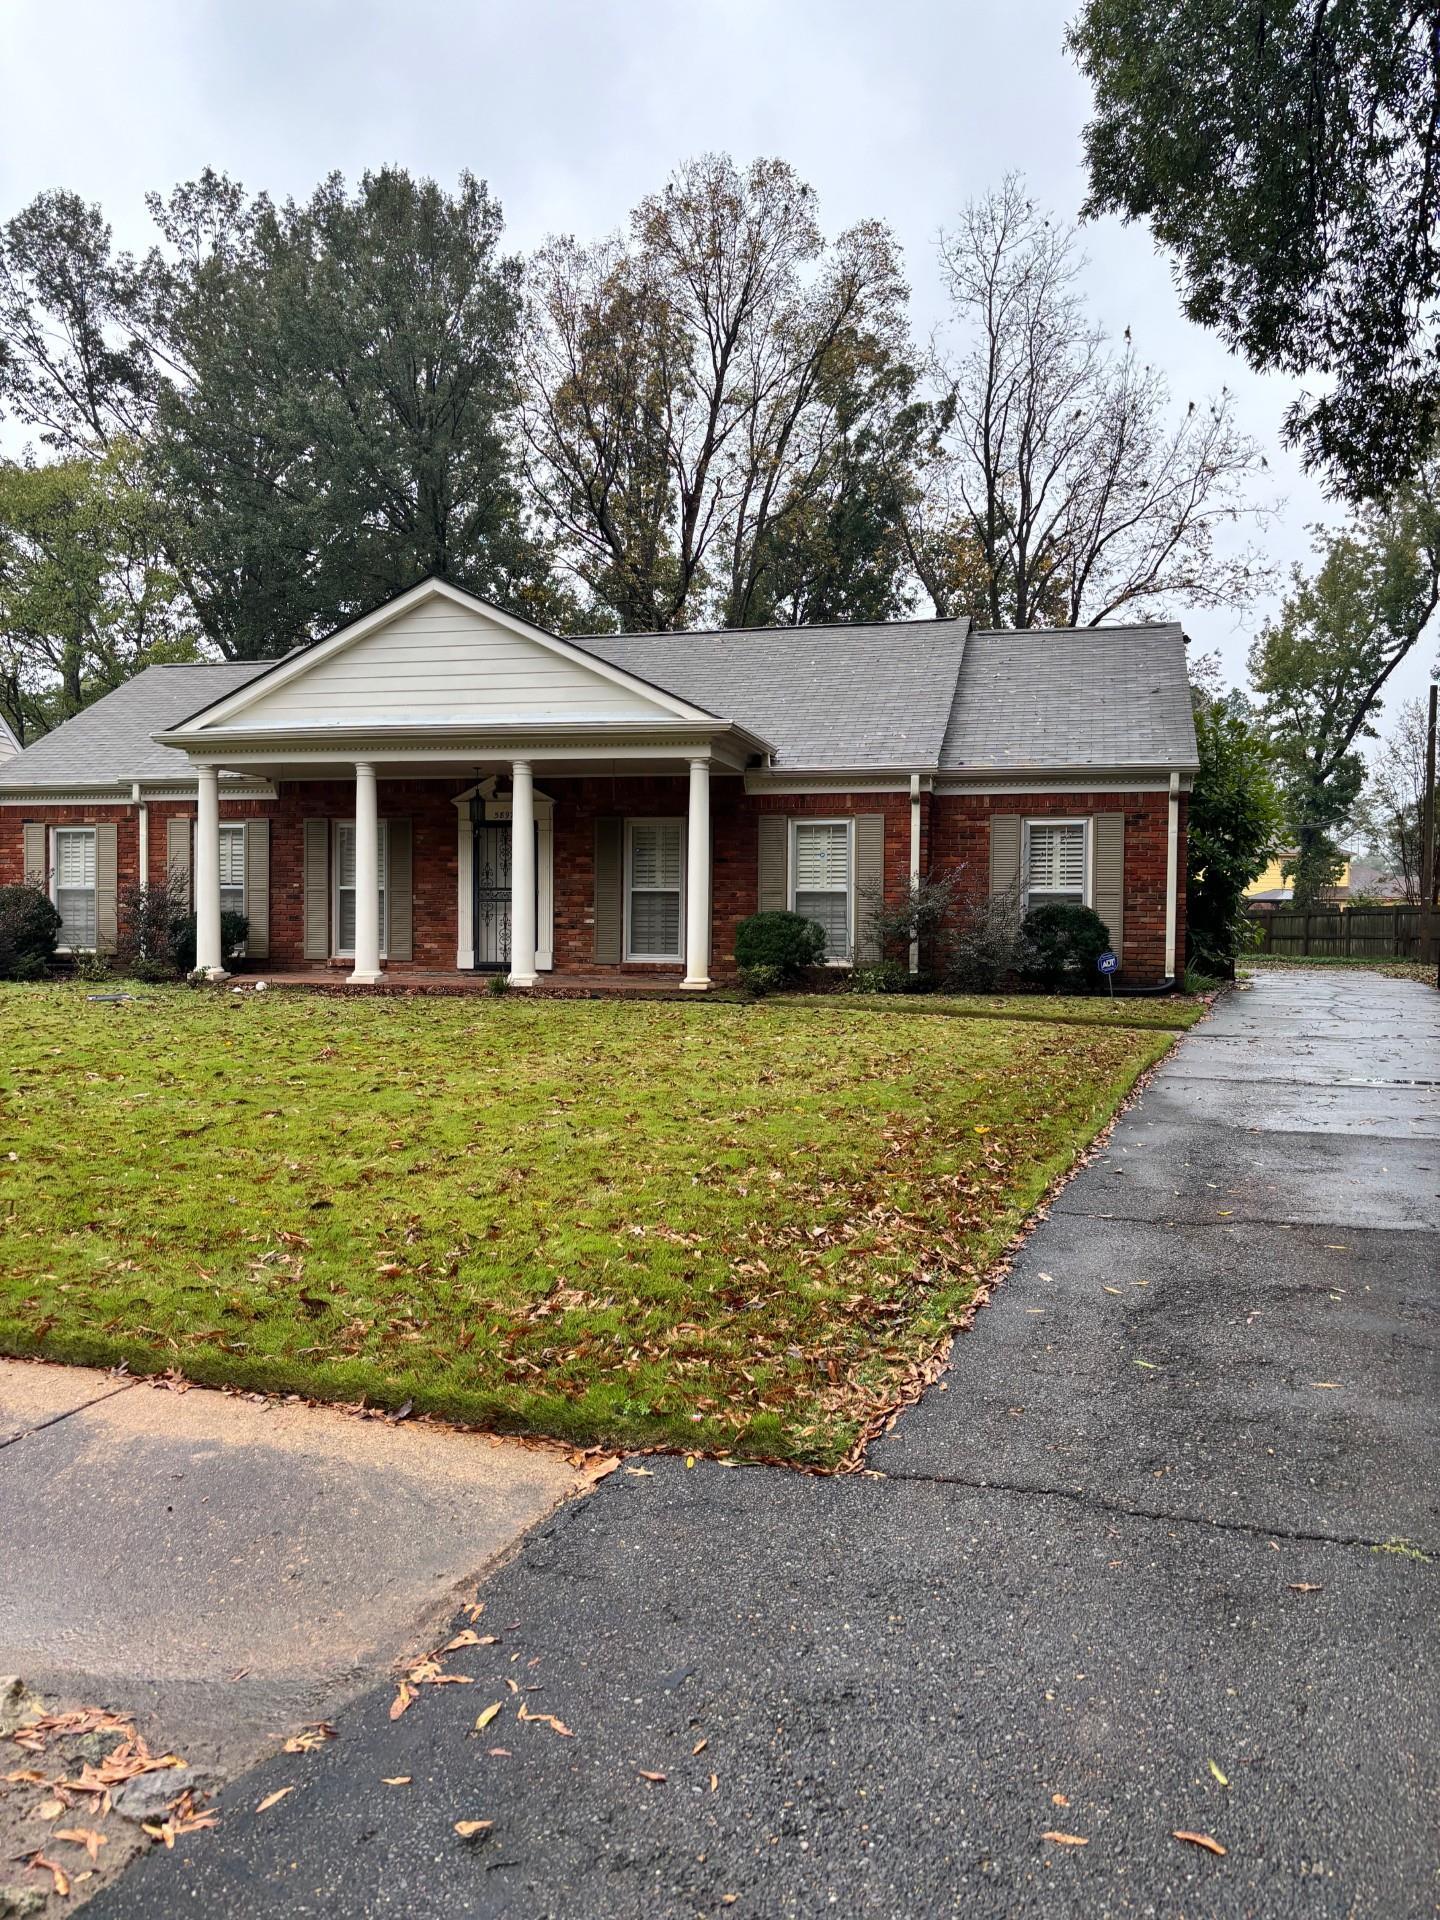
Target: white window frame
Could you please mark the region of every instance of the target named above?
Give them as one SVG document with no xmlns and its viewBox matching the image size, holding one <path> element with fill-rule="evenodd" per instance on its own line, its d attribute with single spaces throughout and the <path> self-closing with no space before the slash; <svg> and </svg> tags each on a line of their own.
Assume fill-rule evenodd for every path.
<svg viewBox="0 0 1440 1920">
<path fill-rule="evenodd" d="M 49 834 L 50 897 L 58 912 L 60 887 L 59 839 L 62 834 L 82 834 L 88 836 L 91 844 L 91 859 L 92 881 L 90 889 L 92 906 L 91 915 L 98 940 L 97 866 L 98 846 L 95 826 L 82 823 L 52 827 Z M 57 944 L 56 953 L 67 953 L 93 950 L 82 948 L 77 949 Z M 83 892 L 84 889 L 67 889 L 67 892 Z"/>
<path fill-rule="evenodd" d="M 626 961 L 647 964 L 683 964 L 685 959 L 687 863 L 687 844 L 686 821 L 680 816 L 628 817 L 625 822 L 623 876 L 624 900 L 624 953 Z M 670 826 L 678 829 L 680 854 L 678 932 L 676 953 L 662 954 L 636 951 L 633 946 L 632 915 L 633 884 L 632 867 L 633 829 L 637 826 Z M 669 892 L 668 888 L 646 890 Z"/>
<path fill-rule="evenodd" d="M 1033 828 L 1079 827 L 1082 834 L 1082 885 L 1079 894 L 1066 894 L 1061 897 L 1074 899 L 1079 905 L 1092 906 L 1094 889 L 1093 863 L 1094 853 L 1092 823 L 1088 817 L 1040 817 L 1025 820 L 1022 838 L 1022 911 L 1028 911 L 1031 899 L 1030 835 Z M 1056 889 L 1041 890 L 1051 897 L 1056 897 Z"/>
<path fill-rule="evenodd" d="M 354 946 L 345 947 L 340 944 L 340 897 L 342 892 L 354 892 L 354 888 L 342 887 L 340 877 L 339 841 L 341 832 L 347 827 L 353 834 L 356 822 L 352 818 L 335 821 L 332 832 L 333 846 L 331 889 L 332 941 L 332 958 L 354 959 Z M 378 823 L 378 862 L 381 876 L 379 926 L 379 952 L 382 959 L 388 957 L 388 933 L 390 900 L 388 842 L 388 821 L 382 818 Z"/>
<path fill-rule="evenodd" d="M 233 841 L 238 839 L 240 850 L 240 866 L 241 878 L 238 887 L 222 883 L 220 890 L 222 912 L 229 911 L 245 914 L 245 870 L 246 866 L 245 827 L 244 822 L 231 822 L 221 821 L 219 829 L 222 851 L 228 838 Z M 227 906 L 226 896 L 239 892 L 239 904 Z M 224 863 L 222 853 L 221 871 L 223 876 Z"/>
<path fill-rule="evenodd" d="M 853 817 L 827 817 L 819 818 L 797 817 L 791 819 L 788 851 L 789 903 L 791 911 L 799 911 L 796 903 L 798 895 L 798 853 L 799 835 L 802 829 L 844 827 L 847 839 L 847 953 L 842 957 L 827 953 L 823 964 L 833 967 L 848 968 L 854 965 L 856 942 L 855 834 Z"/>
</svg>

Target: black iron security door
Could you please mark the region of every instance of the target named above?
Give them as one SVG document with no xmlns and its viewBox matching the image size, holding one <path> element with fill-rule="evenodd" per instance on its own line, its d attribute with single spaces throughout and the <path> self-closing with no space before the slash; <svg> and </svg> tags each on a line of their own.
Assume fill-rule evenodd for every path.
<svg viewBox="0 0 1440 1920">
<path fill-rule="evenodd" d="M 475 969 L 483 971 L 504 971 L 509 969 L 511 950 L 511 828 L 508 822 L 477 826 L 474 841 L 474 887 Z"/>
</svg>

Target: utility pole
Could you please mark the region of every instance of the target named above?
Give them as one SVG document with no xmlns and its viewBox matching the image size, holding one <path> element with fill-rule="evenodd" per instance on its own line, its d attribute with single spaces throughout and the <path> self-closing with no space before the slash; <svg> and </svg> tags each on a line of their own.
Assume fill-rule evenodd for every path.
<svg viewBox="0 0 1440 1920">
<path fill-rule="evenodd" d="M 1420 877 L 1422 959 L 1429 957 L 1427 942 L 1435 937 L 1437 929 L 1435 910 L 1436 796 L 1437 699 L 1440 689 L 1432 681 L 1429 692 L 1425 787 L 1422 801 Z M 1440 957 L 1437 957 L 1437 988 L 1440 988 Z"/>
</svg>

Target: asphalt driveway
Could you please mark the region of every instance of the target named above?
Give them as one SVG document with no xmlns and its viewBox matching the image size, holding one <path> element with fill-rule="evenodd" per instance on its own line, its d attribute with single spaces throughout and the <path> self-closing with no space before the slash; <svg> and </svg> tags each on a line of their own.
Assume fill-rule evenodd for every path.
<svg viewBox="0 0 1440 1920">
<path fill-rule="evenodd" d="M 471 1684 L 432 1688 L 393 1721 L 389 1686 L 356 1701 L 322 1752 L 269 1760 L 225 1792 L 220 1829 L 154 1852 L 93 1904 L 94 1915 L 540 1916 L 923 1915 L 1409 1916 L 1435 1911 L 1440 1732 L 1434 1692 L 1440 1540 L 1435 1464 L 1436 1284 L 1440 1243 L 1440 996 L 1372 975 L 1267 974 L 1186 1040 L 1037 1230 L 990 1308 L 956 1347 L 948 1377 L 871 1452 L 871 1473 L 840 1480 L 656 1459 L 616 1472 L 590 1500 L 561 1509 L 482 1590 L 491 1643 L 449 1657 Z M 1208 1835 L 1224 1855 L 1174 1835 Z M 461 1839 L 455 1822 L 492 1822 Z"/>
</svg>

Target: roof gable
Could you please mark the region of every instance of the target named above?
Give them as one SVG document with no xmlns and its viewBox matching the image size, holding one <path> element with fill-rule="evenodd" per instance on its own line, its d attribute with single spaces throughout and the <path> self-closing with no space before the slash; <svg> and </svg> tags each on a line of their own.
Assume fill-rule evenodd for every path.
<svg viewBox="0 0 1440 1920">
<path fill-rule="evenodd" d="M 284 660 L 240 692 L 193 716 L 179 731 L 191 736 L 224 732 L 252 734 L 350 728 L 559 724 L 594 726 L 714 721 L 718 717 L 587 651 L 442 582 L 430 580 L 311 647 Z"/>
</svg>

